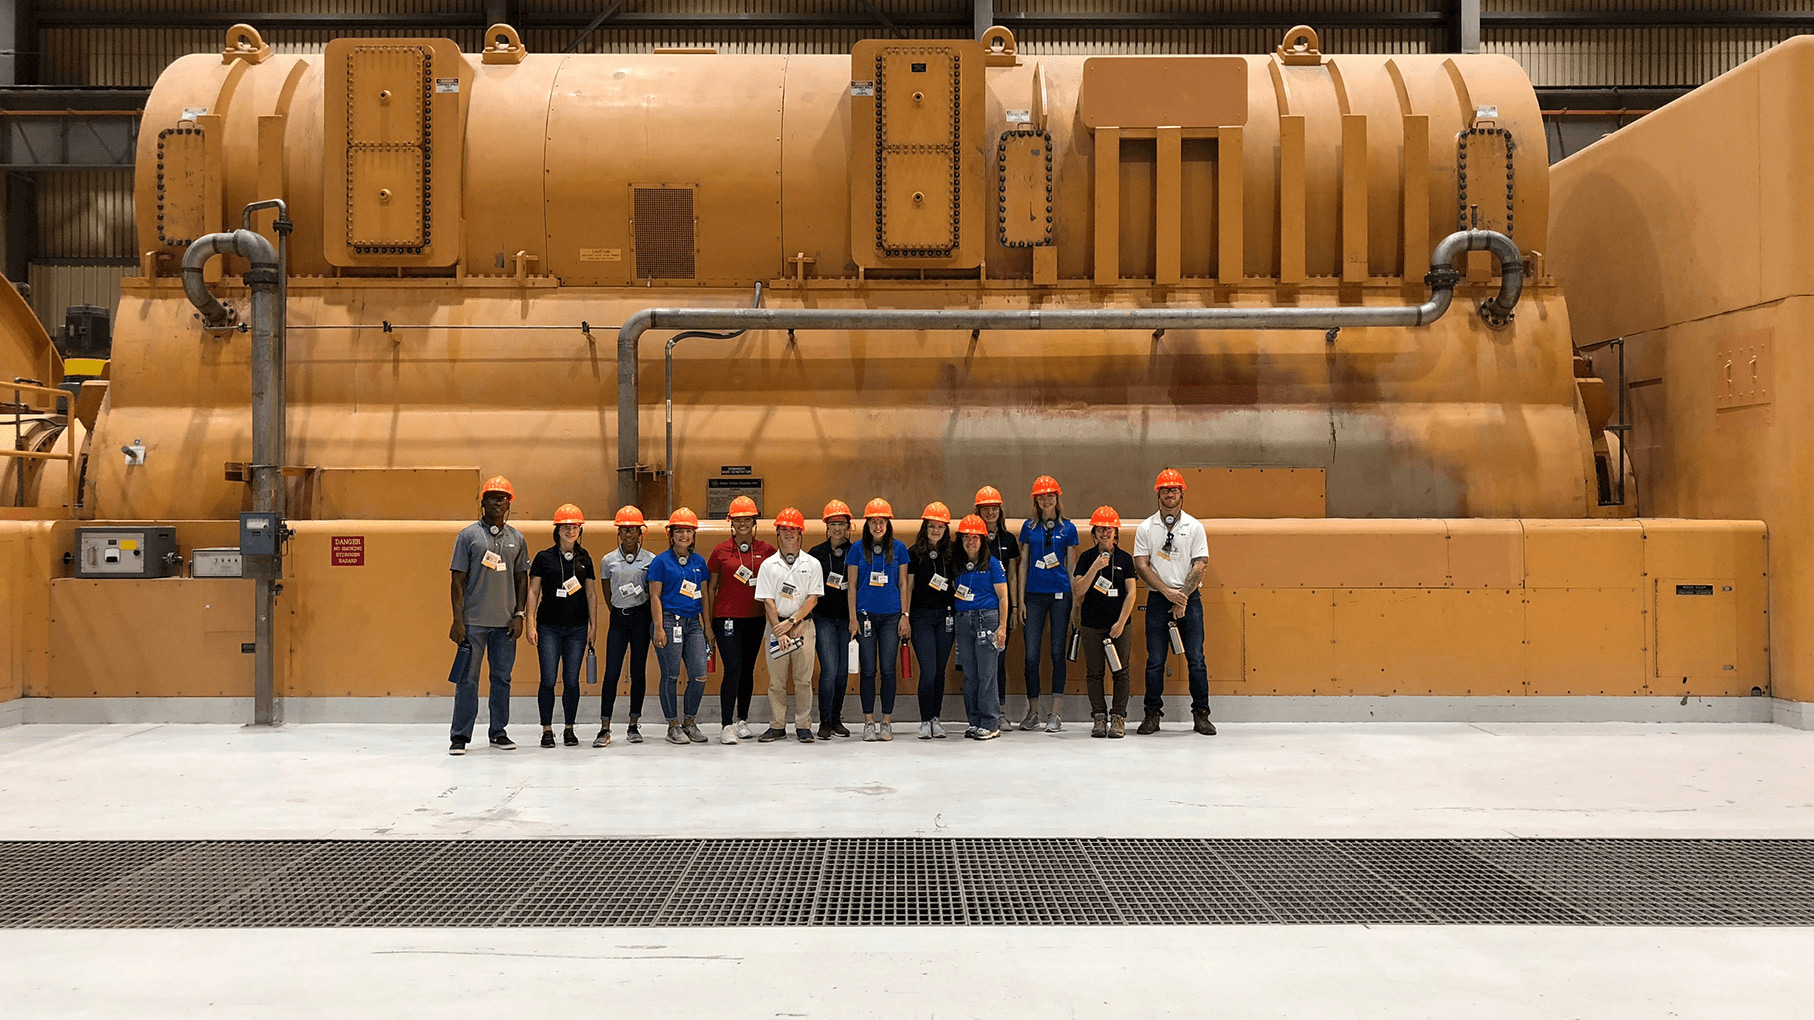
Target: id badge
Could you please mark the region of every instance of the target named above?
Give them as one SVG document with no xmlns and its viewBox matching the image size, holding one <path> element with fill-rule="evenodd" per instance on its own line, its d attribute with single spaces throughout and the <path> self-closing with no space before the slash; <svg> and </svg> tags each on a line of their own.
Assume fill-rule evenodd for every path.
<svg viewBox="0 0 1814 1020">
<path fill-rule="evenodd" d="M 679 591 L 681 596 L 685 598 L 692 599 L 698 598 L 700 594 L 700 590 L 695 582 L 691 580 L 682 580 Z"/>
<path fill-rule="evenodd" d="M 1099 575 L 1094 583 L 1092 587 L 1101 593 L 1106 596 L 1112 597 L 1118 594 L 1117 588 L 1111 583 L 1109 578 Z"/>
<path fill-rule="evenodd" d="M 871 571 L 869 578 L 869 586 L 878 588 L 887 586 L 888 578 L 886 572 L 882 571 Z"/>
<path fill-rule="evenodd" d="M 734 631 L 734 624 L 732 619 L 727 618 L 721 621 L 723 633 L 727 636 L 733 635 Z"/>
<path fill-rule="evenodd" d="M 556 592 L 557 597 L 568 597 L 580 590 L 580 583 L 576 576 L 565 580 Z"/>
<path fill-rule="evenodd" d="M 975 595 L 968 586 L 960 584 L 955 591 L 955 596 L 957 600 L 964 601 L 974 601 Z"/>
<path fill-rule="evenodd" d="M 683 640 L 683 629 L 682 625 L 677 623 L 672 630 L 672 637 L 675 642 L 679 642 Z"/>
<path fill-rule="evenodd" d="M 627 583 L 620 586 L 619 590 L 621 594 L 627 597 L 638 597 L 643 595 L 645 591 L 644 586 L 640 584 Z"/>
<path fill-rule="evenodd" d="M 840 590 L 846 590 L 846 576 L 842 573 L 833 573 L 827 576 L 826 581 L 827 586 L 833 588 Z"/>
<path fill-rule="evenodd" d="M 482 565 L 487 568 L 497 571 L 506 571 L 505 561 L 494 551 L 487 550 L 482 559 Z"/>
<path fill-rule="evenodd" d="M 753 585 L 755 574 L 745 565 L 740 565 L 734 575 L 735 579 L 747 585 Z"/>
<path fill-rule="evenodd" d="M 1042 569 L 1054 569 L 1058 567 L 1059 563 L 1058 557 L 1055 553 L 1049 552 L 1035 564 Z"/>
<path fill-rule="evenodd" d="M 946 590 L 949 586 L 949 581 L 942 575 L 934 573 L 928 581 L 928 585 L 934 590 L 942 592 Z"/>
<path fill-rule="evenodd" d="M 1065 592 L 1054 592 L 1053 597 L 1054 601 L 1062 601 L 1065 596 Z"/>
<path fill-rule="evenodd" d="M 944 630 L 948 633 L 952 633 L 954 629 L 954 616 L 948 613 L 944 619 Z"/>
<path fill-rule="evenodd" d="M 793 598 L 797 590 L 796 586 L 790 582 L 786 582 L 780 587 L 780 592 L 783 597 Z"/>
</svg>

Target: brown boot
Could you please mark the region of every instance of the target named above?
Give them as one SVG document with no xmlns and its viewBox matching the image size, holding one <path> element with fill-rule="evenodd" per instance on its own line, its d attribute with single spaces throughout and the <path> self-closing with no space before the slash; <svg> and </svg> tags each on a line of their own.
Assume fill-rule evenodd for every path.
<svg viewBox="0 0 1814 1020">
<path fill-rule="evenodd" d="M 1210 720 L 1210 712 L 1206 709 L 1194 709 L 1193 714 L 1193 726 L 1194 732 L 1204 735 L 1215 735 L 1217 731 L 1215 726 Z"/>
<path fill-rule="evenodd" d="M 833 733 L 832 725 L 822 722 L 819 727 L 817 733 L 818 740 L 831 740 Z"/>
<path fill-rule="evenodd" d="M 1145 713 L 1145 717 L 1136 732 L 1141 735 L 1146 735 L 1158 732 L 1160 728 L 1160 721 L 1162 716 L 1160 712 L 1148 709 Z"/>
<path fill-rule="evenodd" d="M 1090 735 L 1093 738 L 1105 738 L 1108 734 L 1108 723 L 1106 714 L 1102 713 L 1094 713 L 1092 717 L 1093 719 L 1093 726 Z"/>
<path fill-rule="evenodd" d="M 1110 714 L 1108 725 L 1108 737 L 1116 739 L 1124 738 L 1126 730 L 1126 720 L 1123 714 Z"/>
</svg>

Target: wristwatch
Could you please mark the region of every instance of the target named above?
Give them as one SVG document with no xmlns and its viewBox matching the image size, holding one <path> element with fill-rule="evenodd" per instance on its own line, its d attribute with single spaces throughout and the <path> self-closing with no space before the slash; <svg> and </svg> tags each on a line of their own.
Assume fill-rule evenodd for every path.
<svg viewBox="0 0 1814 1020">
<path fill-rule="evenodd" d="M 514 618 L 521 618 L 525 617 L 525 610 L 519 610 L 514 613 Z"/>
</svg>

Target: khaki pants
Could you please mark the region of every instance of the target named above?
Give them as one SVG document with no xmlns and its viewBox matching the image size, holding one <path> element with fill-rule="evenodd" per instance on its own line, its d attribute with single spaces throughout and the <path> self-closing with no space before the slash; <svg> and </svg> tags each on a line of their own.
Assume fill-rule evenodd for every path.
<svg viewBox="0 0 1814 1020">
<path fill-rule="evenodd" d="M 795 690 L 795 724 L 797 728 L 811 729 L 812 713 L 816 697 L 816 630 L 814 621 L 809 618 L 790 631 L 790 636 L 803 639 L 799 649 L 778 658 L 768 658 L 768 696 L 771 707 L 771 728 L 785 728 L 787 713 L 787 685 L 791 681 Z M 765 625 L 762 648 L 765 656 L 773 628 Z"/>
</svg>

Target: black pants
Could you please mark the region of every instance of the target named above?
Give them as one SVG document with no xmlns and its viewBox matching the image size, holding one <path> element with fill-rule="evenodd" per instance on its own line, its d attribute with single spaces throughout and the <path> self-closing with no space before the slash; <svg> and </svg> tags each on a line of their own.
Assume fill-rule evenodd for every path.
<svg viewBox="0 0 1814 1020">
<path fill-rule="evenodd" d="M 953 647 L 954 629 L 947 627 L 947 620 L 952 618 L 952 610 L 941 609 L 913 610 L 910 614 L 911 639 L 920 675 L 918 679 L 918 703 L 921 722 L 940 717 L 946 690 L 946 674 Z"/>
<path fill-rule="evenodd" d="M 761 650 L 765 619 L 761 617 L 717 619 L 713 621 L 715 638 L 721 660 L 722 675 L 720 695 L 722 725 L 730 726 L 737 719 L 747 719 L 753 693 L 754 670 Z"/>
<path fill-rule="evenodd" d="M 641 715 L 646 691 L 646 664 L 651 643 L 652 613 L 647 603 L 627 609 L 611 607 L 608 627 L 605 672 L 601 697 L 601 720 L 608 723 L 612 718 L 618 685 L 626 652 L 630 662 L 630 718 L 635 719 Z"/>
</svg>

